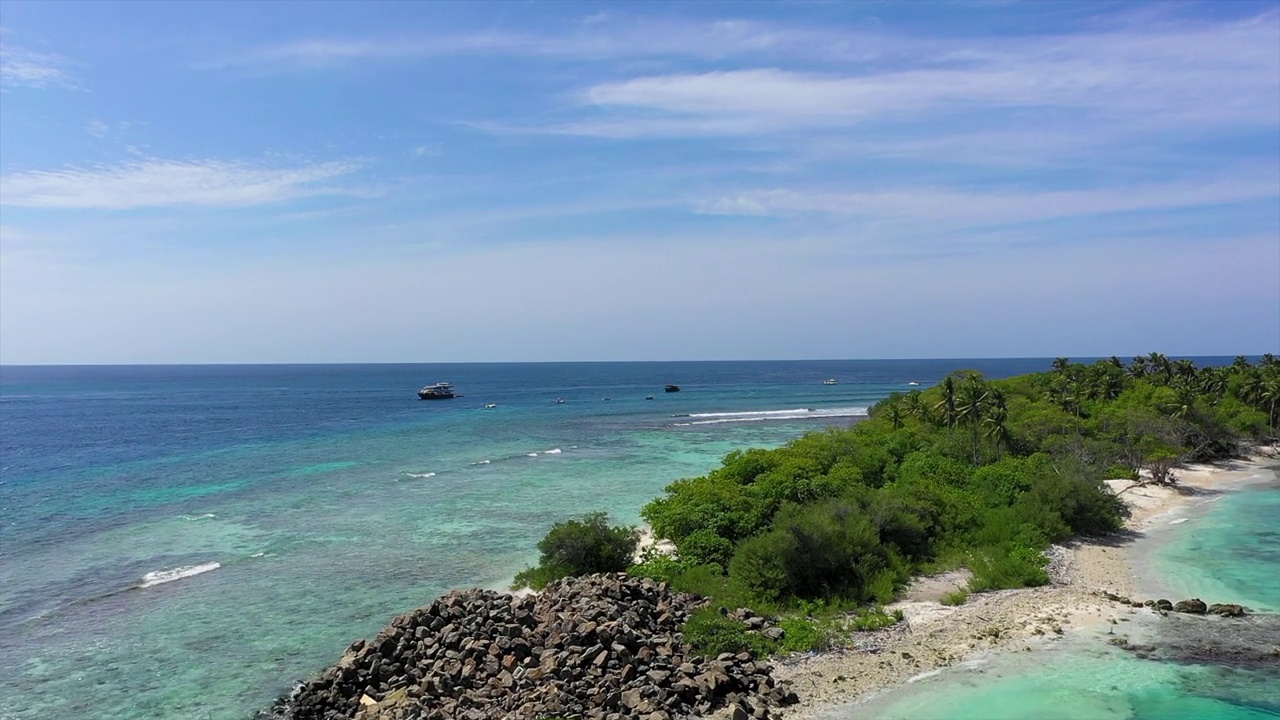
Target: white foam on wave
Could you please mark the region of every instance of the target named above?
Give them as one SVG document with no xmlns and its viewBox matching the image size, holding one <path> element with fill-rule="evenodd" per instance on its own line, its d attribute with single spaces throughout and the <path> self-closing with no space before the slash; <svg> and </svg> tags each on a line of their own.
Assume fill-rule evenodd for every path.
<svg viewBox="0 0 1280 720">
<path fill-rule="evenodd" d="M 1179 518 L 1168 523 L 1171 525 L 1176 525 L 1181 524 L 1187 522 L 1190 518 Z"/>
<path fill-rule="evenodd" d="M 785 410 L 691 414 L 683 417 L 691 418 L 690 422 L 676 423 L 677 426 L 682 426 L 777 420 L 834 418 L 849 417 L 862 417 L 867 415 L 867 407 L 842 407 L 838 408 L 801 408 Z"/>
<path fill-rule="evenodd" d="M 431 472 L 425 473 L 406 473 L 407 477 L 418 478 L 428 478 L 435 477 L 437 473 Z"/>
<path fill-rule="evenodd" d="M 167 583 L 220 569 L 221 565 L 218 561 L 204 564 L 151 572 L 144 575 L 141 583 L 136 587 L 145 588 Z"/>
<path fill-rule="evenodd" d="M 185 520 L 190 521 L 205 519 L 212 519 L 216 518 L 216 515 L 212 513 L 208 513 L 201 515 L 197 516 L 187 515 L 182 515 L 181 518 Z"/>
<path fill-rule="evenodd" d="M 554 455 L 563 453 L 560 448 L 554 448 L 547 450 L 543 451 L 543 454 Z"/>
<path fill-rule="evenodd" d="M 528 457 L 538 457 L 539 453 L 535 452 L 526 453 L 527 458 Z"/>
</svg>

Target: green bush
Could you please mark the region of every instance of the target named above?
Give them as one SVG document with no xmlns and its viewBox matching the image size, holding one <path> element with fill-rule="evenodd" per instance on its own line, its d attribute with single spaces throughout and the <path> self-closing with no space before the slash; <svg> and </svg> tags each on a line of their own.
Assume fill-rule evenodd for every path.
<svg viewBox="0 0 1280 720">
<path fill-rule="evenodd" d="M 989 547 L 976 550 L 971 557 L 970 566 L 972 573 L 968 589 L 972 592 L 983 592 L 992 590 L 1040 586 L 1049 583 L 1049 578 L 1045 569 L 1048 559 L 1039 551 L 1026 546 L 1013 546 L 1011 547 Z"/>
<path fill-rule="evenodd" d="M 889 548 L 882 544 L 877 530 L 868 517 L 843 499 L 805 506 L 789 506 L 778 515 L 771 531 L 740 544 L 730 564 L 730 575 L 760 598 L 769 601 L 839 597 L 861 600 L 869 598 L 868 585 L 877 572 L 892 566 Z"/>
<path fill-rule="evenodd" d="M 733 543 L 729 540 L 708 529 L 699 529 L 684 537 L 677 545 L 680 557 L 684 559 L 691 565 L 714 565 L 726 570 L 733 553 Z"/>
<path fill-rule="evenodd" d="M 714 657 L 722 653 L 733 653 L 748 652 L 757 657 L 767 656 L 775 650 L 776 646 L 758 633 L 750 632 L 744 623 L 722 616 L 717 608 L 707 607 L 694 612 L 683 628 L 684 639 L 695 652 L 710 657 Z"/>
<path fill-rule="evenodd" d="M 901 610 L 896 610 L 892 613 L 886 613 L 882 607 L 877 606 L 873 608 L 860 610 L 851 618 L 850 627 L 855 631 L 874 631 L 889 627 L 903 620 L 904 616 Z"/>
<path fill-rule="evenodd" d="M 552 581 L 562 577 L 596 573 L 623 572 L 631 565 L 639 539 L 639 532 L 633 527 L 610 527 L 607 513 L 600 512 L 554 525 L 538 545 L 541 554 L 539 565 L 516 575 L 514 587 L 526 587 L 540 588 Z"/>
<path fill-rule="evenodd" d="M 781 620 L 778 625 L 785 633 L 781 641 L 780 649 L 785 652 L 804 652 L 825 650 L 829 645 L 829 635 L 813 621 L 803 617 L 792 616 Z"/>
<path fill-rule="evenodd" d="M 946 594 L 940 600 L 941 604 L 949 606 L 955 606 L 962 605 L 967 599 L 969 595 L 969 591 L 964 589 L 960 589 Z"/>
</svg>

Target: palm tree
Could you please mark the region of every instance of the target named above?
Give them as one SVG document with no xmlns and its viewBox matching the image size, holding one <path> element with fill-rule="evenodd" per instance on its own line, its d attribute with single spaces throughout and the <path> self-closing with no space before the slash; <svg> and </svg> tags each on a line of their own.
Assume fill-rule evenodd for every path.
<svg viewBox="0 0 1280 720">
<path fill-rule="evenodd" d="M 903 404 L 907 413 L 912 416 L 924 421 L 928 419 L 928 409 L 923 402 L 922 393 L 918 390 L 913 390 L 904 397 Z"/>
<path fill-rule="evenodd" d="M 1194 392 L 1187 388 L 1183 388 L 1178 391 L 1176 404 L 1170 414 L 1175 419 L 1186 420 L 1194 411 L 1195 396 Z"/>
<path fill-rule="evenodd" d="M 1147 359 L 1142 356 L 1134 357 L 1129 369 L 1129 375 L 1136 379 L 1140 379 L 1146 376 L 1149 372 Z"/>
<path fill-rule="evenodd" d="M 1184 387 L 1193 387 L 1197 376 L 1197 370 L 1195 364 L 1190 360 L 1182 359 L 1173 362 L 1173 373 Z"/>
<path fill-rule="evenodd" d="M 904 415 L 900 402 L 895 402 L 889 407 L 887 416 L 893 428 L 898 429 L 902 428 L 904 424 Z"/>
<path fill-rule="evenodd" d="M 957 411 L 961 422 L 971 427 L 972 437 L 973 464 L 977 465 L 980 460 L 979 431 L 981 422 L 986 408 L 989 393 L 986 384 L 976 379 L 971 379 L 962 386 L 958 394 L 958 404 Z"/>
<path fill-rule="evenodd" d="M 1280 373 L 1267 378 L 1263 383 L 1260 395 L 1260 401 L 1267 406 L 1268 418 L 1272 427 L 1278 427 L 1277 418 L 1278 403 L 1280 403 Z"/>
<path fill-rule="evenodd" d="M 1228 384 L 1227 372 L 1222 368 L 1205 368 L 1200 371 L 1199 380 L 1200 388 L 1202 392 L 1212 395 L 1219 399 L 1226 395 Z"/>
<path fill-rule="evenodd" d="M 1263 403 L 1262 398 L 1264 391 L 1265 383 L 1260 372 L 1251 369 L 1246 375 L 1240 386 L 1239 391 L 1240 400 L 1250 405 L 1260 407 Z"/>
<path fill-rule="evenodd" d="M 985 435 L 994 443 L 997 461 L 1001 456 L 1001 448 L 1010 446 L 1011 436 L 1005 423 L 1008 417 L 1005 398 L 1002 392 L 998 389 L 992 389 L 990 397 L 989 408 L 982 422 L 986 428 Z"/>
<path fill-rule="evenodd" d="M 1124 366 L 1122 361 L 1118 357 L 1113 355 L 1106 360 L 1106 362 L 1115 368 L 1123 370 Z"/>
<path fill-rule="evenodd" d="M 954 427 L 957 419 L 956 408 L 956 399 L 954 382 L 951 376 L 947 376 L 941 385 L 943 396 L 941 400 L 935 404 L 934 409 L 945 426 L 949 428 Z"/>
<path fill-rule="evenodd" d="M 1244 370 L 1251 367 L 1251 366 L 1246 356 L 1240 355 L 1236 355 L 1231 368 L 1238 370 Z"/>
<path fill-rule="evenodd" d="M 1151 369 L 1151 374 L 1160 376 L 1167 385 L 1172 378 L 1172 365 L 1166 356 L 1156 352 L 1153 352 L 1148 355 L 1148 363 Z"/>
<path fill-rule="evenodd" d="M 1052 363 L 1052 368 L 1056 371 L 1062 373 L 1069 367 L 1070 363 L 1069 358 L 1063 357 L 1057 357 Z"/>
</svg>

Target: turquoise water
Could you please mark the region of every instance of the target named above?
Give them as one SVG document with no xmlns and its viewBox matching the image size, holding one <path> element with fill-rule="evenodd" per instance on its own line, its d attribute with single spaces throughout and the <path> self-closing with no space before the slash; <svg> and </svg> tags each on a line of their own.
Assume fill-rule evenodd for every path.
<svg viewBox="0 0 1280 720">
<path fill-rule="evenodd" d="M 1167 595 L 1179 598 L 1197 596 L 1211 602 L 1237 603 L 1260 610 L 1280 612 L 1280 483 L 1272 482 L 1211 498 L 1185 515 L 1187 521 L 1162 527 L 1156 534 L 1157 545 L 1149 555 L 1155 574 L 1155 588 L 1164 588 Z"/>
<path fill-rule="evenodd" d="M 1108 645 L 1105 634 L 1067 639 L 1049 647 L 999 655 L 947 669 L 865 703 L 835 708 L 825 715 L 826 720 L 1006 720 L 1029 718 L 1051 720 L 1256 720 L 1280 718 L 1280 658 L 1266 666 L 1246 669 L 1219 664 L 1145 660 Z M 1263 611 L 1280 609 L 1280 543 L 1280 482 L 1269 481 L 1246 486 L 1239 491 L 1211 498 L 1188 513 L 1186 522 L 1162 526 L 1137 550 L 1154 568 L 1144 590 L 1176 599 L 1198 596 L 1209 602 L 1238 602 Z M 1265 650 L 1280 641 L 1280 618 L 1271 616 L 1251 619 L 1248 625 L 1209 617 L 1188 621 L 1221 636 L 1241 636 L 1241 644 L 1256 643 Z M 1138 642 L 1186 642 L 1191 625 L 1154 617 L 1128 628 Z"/>
<path fill-rule="evenodd" d="M 600 508 L 627 523 L 673 479 L 707 472 L 731 449 L 778 445 L 810 429 L 852 423 L 870 404 L 914 380 L 928 385 L 956 367 L 975 367 L 994 377 L 1045 369 L 1049 360 L 958 361 L 540 364 L 535 365 L 0 368 L 0 716 L 3 720 L 186 718 L 209 720 L 245 718 L 307 675 L 333 662 L 353 639 L 374 635 L 390 618 L 456 587 L 501 585 L 536 558 L 535 543 L 553 522 Z M 419 386 L 449 380 L 467 397 L 422 403 L 413 394 Z M 680 394 L 661 391 L 671 381 L 684 387 Z"/>
</svg>

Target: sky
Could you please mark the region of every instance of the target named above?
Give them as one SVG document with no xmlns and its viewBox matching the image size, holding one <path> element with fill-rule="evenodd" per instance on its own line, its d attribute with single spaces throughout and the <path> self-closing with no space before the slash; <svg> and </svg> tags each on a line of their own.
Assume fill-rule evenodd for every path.
<svg viewBox="0 0 1280 720">
<path fill-rule="evenodd" d="M 383 362 L 1093 356 L 1255 354 L 1280 351 L 1280 2 L 552 3 L 0 2 L 0 363 Z"/>
</svg>

